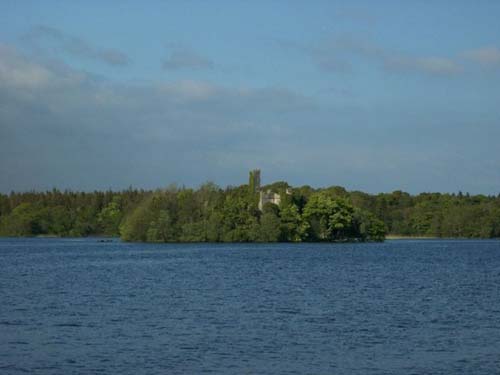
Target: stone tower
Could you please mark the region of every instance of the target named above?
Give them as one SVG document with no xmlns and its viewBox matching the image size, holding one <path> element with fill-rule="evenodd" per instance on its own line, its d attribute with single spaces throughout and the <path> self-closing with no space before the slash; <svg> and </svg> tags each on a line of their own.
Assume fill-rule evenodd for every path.
<svg viewBox="0 0 500 375">
<path fill-rule="evenodd" d="M 260 174 L 260 169 L 256 169 L 249 172 L 249 190 L 252 192 L 256 192 L 260 191 L 260 185 L 261 181 Z"/>
</svg>

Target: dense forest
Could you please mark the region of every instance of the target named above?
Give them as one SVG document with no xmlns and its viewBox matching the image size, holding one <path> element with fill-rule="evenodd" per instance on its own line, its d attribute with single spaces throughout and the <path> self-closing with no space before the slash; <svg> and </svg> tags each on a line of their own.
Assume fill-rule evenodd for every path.
<svg viewBox="0 0 500 375">
<path fill-rule="evenodd" d="M 154 191 L 130 189 L 124 191 L 88 192 L 58 191 L 14 193 L 0 196 L 0 236 L 118 236 L 127 241 L 170 242 L 204 242 L 347 241 L 379 241 L 384 239 L 386 234 L 409 236 L 476 238 L 500 237 L 500 196 L 492 196 L 461 194 L 423 193 L 415 196 L 399 191 L 374 195 L 356 191 L 350 192 L 339 186 L 317 189 L 306 186 L 291 189 L 287 182 L 278 182 L 261 188 L 279 193 L 282 198 L 279 204 L 266 203 L 259 209 L 259 194 L 251 184 L 223 189 L 209 182 L 196 189 L 172 187 Z"/>
</svg>

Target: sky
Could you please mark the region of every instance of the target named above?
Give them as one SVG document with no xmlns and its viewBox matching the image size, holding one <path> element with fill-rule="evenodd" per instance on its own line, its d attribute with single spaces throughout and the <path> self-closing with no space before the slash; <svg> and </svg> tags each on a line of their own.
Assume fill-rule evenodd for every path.
<svg viewBox="0 0 500 375">
<path fill-rule="evenodd" d="M 500 194 L 500 2 L 496 1 L 187 1 L 0 1 L 0 192 L 57 189 L 85 190 L 138 188 L 153 189 L 175 184 L 195 187 L 210 180 L 221 186 L 246 184 L 249 169 L 261 168 L 263 184 L 283 180 L 294 186 L 307 185 L 322 187 L 337 185 L 372 193 L 402 190 L 414 194 L 422 192 L 469 192 L 473 194 Z"/>
</svg>

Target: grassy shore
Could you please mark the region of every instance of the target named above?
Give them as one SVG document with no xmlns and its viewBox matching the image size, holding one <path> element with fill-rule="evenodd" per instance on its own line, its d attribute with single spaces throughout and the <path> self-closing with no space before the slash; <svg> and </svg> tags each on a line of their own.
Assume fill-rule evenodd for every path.
<svg viewBox="0 0 500 375">
<path fill-rule="evenodd" d="M 386 235 L 386 240 L 401 239 L 440 239 L 440 237 L 426 236 L 413 236 L 403 235 L 393 234 L 390 234 Z"/>
</svg>

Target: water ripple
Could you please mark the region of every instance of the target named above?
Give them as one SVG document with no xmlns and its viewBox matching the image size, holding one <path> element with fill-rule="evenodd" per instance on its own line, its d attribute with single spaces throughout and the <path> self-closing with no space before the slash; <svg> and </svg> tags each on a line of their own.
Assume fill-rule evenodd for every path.
<svg viewBox="0 0 500 375">
<path fill-rule="evenodd" d="M 239 244 L 207 245 L 97 243 L 92 239 L 73 241 L 61 239 L 0 239 L 0 300 L 0 374 L 32 373 L 37 374 L 139 374 L 198 374 L 447 374 L 454 373 L 497 374 L 500 364 L 497 347 L 500 340 L 500 241 L 388 241 L 382 244 L 279 244 L 273 245 Z"/>
</svg>

